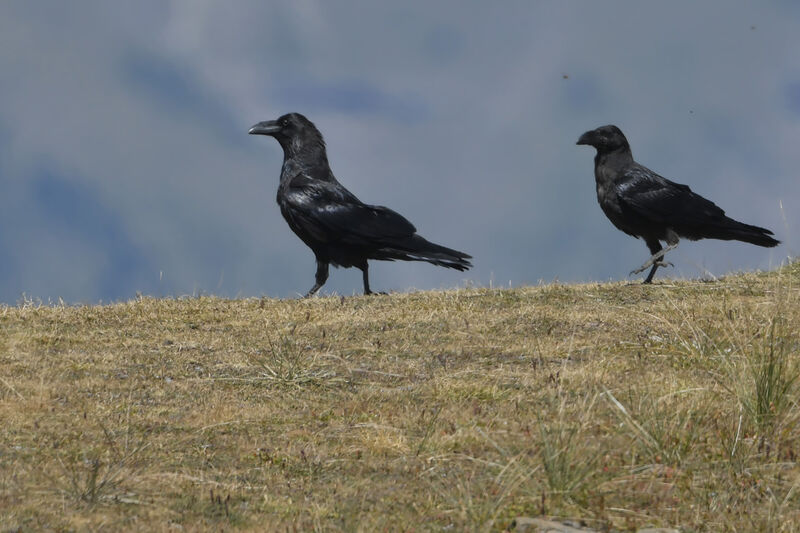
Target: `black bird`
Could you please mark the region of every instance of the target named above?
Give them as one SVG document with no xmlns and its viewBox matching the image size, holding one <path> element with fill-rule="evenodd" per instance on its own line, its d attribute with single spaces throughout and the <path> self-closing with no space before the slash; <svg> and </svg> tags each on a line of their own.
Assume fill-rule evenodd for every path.
<svg viewBox="0 0 800 533">
<path fill-rule="evenodd" d="M 619 128 L 613 125 L 607 125 L 584 133 L 576 144 L 593 146 L 597 151 L 595 159 L 595 176 L 598 201 L 604 213 L 618 229 L 635 237 L 644 239 L 652 255 L 641 267 L 630 273 L 637 274 L 652 266 L 644 282 L 650 284 L 658 267 L 672 264 L 663 260 L 664 253 L 677 247 L 680 237 L 692 240 L 708 238 L 727 240 L 737 240 L 765 247 L 774 247 L 781 242 L 769 236 L 774 233 L 766 228 L 741 223 L 726 216 L 723 210 L 707 199 L 691 191 L 688 186 L 672 182 L 634 161 L 628 141 Z M 659 241 L 665 241 L 668 246 L 663 249 Z"/>
<path fill-rule="evenodd" d="M 416 229 L 407 219 L 389 208 L 365 204 L 338 182 L 329 167 L 323 137 L 314 124 L 301 114 L 291 113 L 282 116 L 276 120 L 260 122 L 250 129 L 248 133 L 273 136 L 280 144 L 285 152 L 276 199 L 282 214 L 291 228 L 314 253 L 317 265 L 315 283 L 305 296 L 310 298 L 326 282 L 330 264 L 339 267 L 355 267 L 362 270 L 364 293 L 371 294 L 368 277 L 368 260 L 388 260 L 425 261 L 436 265 L 464 271 L 471 267 L 470 255 L 432 243 L 417 234 Z"/>
</svg>

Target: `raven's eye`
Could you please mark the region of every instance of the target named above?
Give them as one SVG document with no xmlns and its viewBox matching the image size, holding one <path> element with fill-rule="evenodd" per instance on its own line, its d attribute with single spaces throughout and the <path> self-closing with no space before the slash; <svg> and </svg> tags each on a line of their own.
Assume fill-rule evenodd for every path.
<svg viewBox="0 0 800 533">
<path fill-rule="evenodd" d="M 285 118 L 279 121 L 279 123 L 281 127 L 285 127 L 289 125 L 289 120 Z"/>
</svg>

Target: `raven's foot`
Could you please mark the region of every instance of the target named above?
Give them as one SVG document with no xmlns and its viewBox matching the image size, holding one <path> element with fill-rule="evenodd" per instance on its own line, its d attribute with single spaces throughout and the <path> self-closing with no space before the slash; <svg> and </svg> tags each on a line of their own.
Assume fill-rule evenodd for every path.
<svg viewBox="0 0 800 533">
<path fill-rule="evenodd" d="M 667 261 L 657 260 L 653 261 L 652 259 L 647 262 L 641 267 L 637 269 L 630 272 L 629 275 L 639 274 L 645 270 L 649 267 L 654 265 L 656 266 L 665 267 L 669 266 L 674 267 L 673 263 Z"/>
<path fill-rule="evenodd" d="M 671 244 L 655 253 L 639 268 L 631 271 L 629 275 L 639 274 L 651 266 L 674 266 L 672 263 L 661 260 L 667 252 L 674 249 L 678 246 L 678 242 Z"/>
<path fill-rule="evenodd" d="M 308 299 L 312 297 L 316 294 L 320 287 L 316 286 L 315 286 L 305 294 L 302 298 L 303 299 Z"/>
</svg>

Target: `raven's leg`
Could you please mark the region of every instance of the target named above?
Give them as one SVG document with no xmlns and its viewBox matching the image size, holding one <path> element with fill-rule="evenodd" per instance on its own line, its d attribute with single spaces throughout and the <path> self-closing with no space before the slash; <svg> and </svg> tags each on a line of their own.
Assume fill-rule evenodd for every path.
<svg viewBox="0 0 800 533">
<path fill-rule="evenodd" d="M 655 255 L 662 251 L 662 246 L 658 240 L 648 241 L 647 244 L 649 249 L 653 258 Z M 657 261 L 652 267 L 648 275 L 643 283 L 646 284 L 650 284 L 659 265 Z M 663 258 L 663 252 L 661 256 Z"/>
<path fill-rule="evenodd" d="M 368 295 L 373 294 L 369 287 L 368 270 L 368 263 L 365 259 L 362 264 L 357 266 L 362 272 L 364 295 Z"/>
<path fill-rule="evenodd" d="M 673 266 L 671 263 L 661 260 L 666 253 L 678 246 L 678 240 L 676 235 L 670 235 L 667 247 L 663 249 L 658 239 L 647 239 L 646 243 L 652 255 L 642 266 L 630 273 L 631 275 L 640 273 L 652 265 L 652 268 L 643 283 L 647 284 L 651 283 L 658 266 Z"/>
<path fill-rule="evenodd" d="M 317 259 L 317 268 L 315 276 L 315 284 L 308 292 L 303 298 L 308 298 L 314 295 L 324 284 L 328 278 L 329 272 L 329 264 L 328 262 Z"/>
</svg>

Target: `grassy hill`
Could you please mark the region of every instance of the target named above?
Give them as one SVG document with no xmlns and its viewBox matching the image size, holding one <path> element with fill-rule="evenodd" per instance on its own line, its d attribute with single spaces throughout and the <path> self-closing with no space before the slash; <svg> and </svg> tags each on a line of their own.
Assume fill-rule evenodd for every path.
<svg viewBox="0 0 800 533">
<path fill-rule="evenodd" d="M 715 282 L 663 281 L 653 286 L 624 283 L 538 286 L 509 290 L 470 289 L 377 296 L 300 300 L 191 298 L 138 300 L 105 306 L 43 306 L 28 302 L 0 309 L 0 530 L 91 530 L 188 531 L 280 528 L 294 530 L 501 530 L 519 515 L 580 518 L 598 529 L 630 530 L 650 525 L 704 531 L 795 531 L 800 529 L 800 380 L 800 262 L 774 272 L 732 275 Z"/>
</svg>

